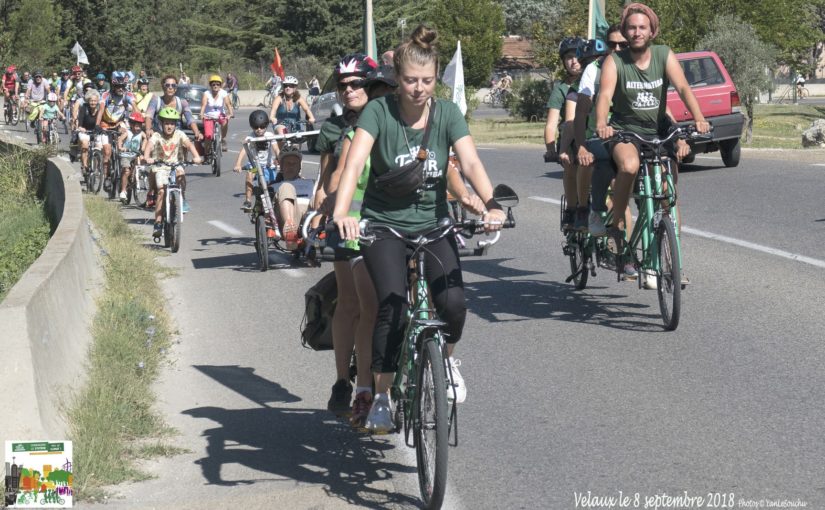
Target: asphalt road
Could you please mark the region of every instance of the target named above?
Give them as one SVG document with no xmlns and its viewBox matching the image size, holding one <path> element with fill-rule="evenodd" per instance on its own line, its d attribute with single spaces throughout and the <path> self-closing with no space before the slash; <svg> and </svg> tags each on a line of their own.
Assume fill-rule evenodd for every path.
<svg viewBox="0 0 825 510">
<path fill-rule="evenodd" d="M 570 270 L 561 250 L 557 200 L 562 193 L 560 166 L 542 163 L 540 147 L 481 147 L 479 151 L 493 181 L 511 185 L 522 198 L 515 212 L 518 223 L 485 258 L 464 260 L 469 312 L 464 337 L 457 352 L 468 387 L 468 400 L 460 407 L 459 446 L 450 450 L 448 508 L 610 508 L 591 498 L 629 496 L 627 508 L 642 508 L 657 496 L 732 497 L 737 509 L 752 501 L 804 501 L 808 508 L 825 508 L 824 371 L 822 296 L 825 292 L 823 165 L 792 151 L 777 155 L 745 151 L 739 168 L 725 169 L 716 155 L 701 156 L 680 174 L 680 200 L 684 222 L 685 267 L 692 283 L 683 294 L 682 322 L 676 332 L 662 331 L 655 291 L 645 291 L 602 270 L 582 292 L 563 282 Z M 180 334 L 157 387 L 160 409 L 179 433 L 172 441 L 190 452 L 144 465 L 157 479 L 118 487 L 115 508 L 411 508 L 419 504 L 414 455 L 399 436 L 372 437 L 353 433 L 324 409 L 334 377 L 333 354 L 305 350 L 298 341 L 304 291 L 332 267 L 306 268 L 274 255 L 278 267 L 266 273 L 257 271 L 253 227 L 240 211 L 243 177 L 228 171 L 216 179 L 204 165 L 187 172 L 191 213 L 185 216 L 181 252 L 173 255 L 151 243 L 149 212 L 125 206 L 122 213 L 176 274 L 163 282 Z M 247 124 L 245 110 L 230 126 L 230 153 L 223 155 L 224 169 L 230 169 Z M 304 174 L 315 176 L 318 156 L 305 156 Z M 669 506 L 662 498 L 658 508 L 695 508 L 700 505 Z"/>
</svg>

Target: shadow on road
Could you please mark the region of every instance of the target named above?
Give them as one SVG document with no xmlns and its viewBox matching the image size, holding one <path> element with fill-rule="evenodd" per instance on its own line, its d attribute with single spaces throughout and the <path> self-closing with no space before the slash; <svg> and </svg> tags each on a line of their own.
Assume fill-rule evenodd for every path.
<svg viewBox="0 0 825 510">
<path fill-rule="evenodd" d="M 534 275 L 539 273 L 500 267 L 500 263 L 508 259 L 493 259 L 484 261 L 462 261 L 462 267 L 465 271 L 486 276 L 494 280 L 464 284 L 468 309 L 480 317 L 491 322 L 504 322 L 545 319 L 594 324 L 608 328 L 644 332 L 661 332 L 662 328 L 655 291 L 638 291 L 635 281 L 621 284 L 628 292 L 645 292 L 650 299 L 650 305 L 631 302 L 625 294 L 605 293 L 606 287 L 597 285 L 615 281 L 615 273 L 604 270 L 598 273 L 600 278 L 588 286 L 589 291 L 578 291 L 570 284 L 559 282 L 530 279 L 502 279 L 502 273 L 507 277 Z"/>
<path fill-rule="evenodd" d="M 185 410 L 185 415 L 213 420 L 219 426 L 203 431 L 207 441 L 206 456 L 197 461 L 208 484 L 229 486 L 253 485 L 258 481 L 271 481 L 272 478 L 225 480 L 220 473 L 224 464 L 238 464 L 285 481 L 321 485 L 329 495 L 358 506 L 377 508 L 418 505 L 417 499 L 397 492 L 380 482 L 390 481 L 398 473 L 412 473 L 416 468 L 388 461 L 384 453 L 394 448 L 389 440 L 357 435 L 349 426 L 338 421 L 327 410 L 311 409 L 277 408 L 270 404 L 296 402 L 300 399 L 278 384 L 255 375 L 252 368 L 234 366 L 195 366 L 201 372 L 259 404 L 261 408 L 233 410 L 207 406 Z"/>
</svg>

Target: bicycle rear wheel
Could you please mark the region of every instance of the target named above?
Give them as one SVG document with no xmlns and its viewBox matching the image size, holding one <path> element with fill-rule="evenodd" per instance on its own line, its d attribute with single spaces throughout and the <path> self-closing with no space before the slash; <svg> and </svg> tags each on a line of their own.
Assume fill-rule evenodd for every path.
<svg viewBox="0 0 825 510">
<path fill-rule="evenodd" d="M 222 142 L 220 130 L 221 126 L 217 122 L 213 124 L 215 130 L 212 143 L 212 160 L 213 174 L 218 177 L 220 177 L 221 173 Z"/>
<path fill-rule="evenodd" d="M 4 116 L 6 126 L 11 124 L 12 115 L 10 103 L 6 102 L 8 103 L 4 105 Z"/>
<path fill-rule="evenodd" d="M 138 168 L 134 168 L 132 177 L 133 183 L 133 191 L 132 191 L 135 203 L 138 207 L 144 207 L 146 203 L 148 192 L 148 178 L 144 176 L 141 176 L 141 172 Z"/>
<path fill-rule="evenodd" d="M 658 257 L 659 269 L 657 276 L 657 291 L 661 314 L 666 330 L 673 331 L 678 327 L 680 316 L 681 275 L 678 242 L 672 220 L 668 215 L 664 215 L 657 228 L 656 237 L 656 245 Z"/>
<path fill-rule="evenodd" d="M 18 104 L 17 104 L 13 102 L 11 105 L 11 124 L 13 125 L 17 125 L 19 121 L 19 118 L 20 112 Z"/>
<path fill-rule="evenodd" d="M 421 352 L 416 362 L 418 366 L 416 398 L 413 403 L 415 445 L 419 486 L 425 509 L 441 508 L 446 488 L 448 457 L 448 413 L 445 364 L 437 340 L 430 335 L 423 339 Z"/>
<path fill-rule="evenodd" d="M 269 240 L 267 236 L 267 232 L 265 218 L 263 215 L 258 215 L 256 219 L 256 250 L 258 257 L 260 271 L 264 272 L 269 269 Z"/>
</svg>

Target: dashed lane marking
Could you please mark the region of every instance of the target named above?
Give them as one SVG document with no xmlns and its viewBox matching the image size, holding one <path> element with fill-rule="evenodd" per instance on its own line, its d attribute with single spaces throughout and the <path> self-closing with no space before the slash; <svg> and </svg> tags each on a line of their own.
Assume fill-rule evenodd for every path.
<svg viewBox="0 0 825 510">
<path fill-rule="evenodd" d="M 243 235 L 243 232 L 221 221 L 217 220 L 211 220 L 207 222 L 217 228 L 231 235 L 235 236 L 239 236 Z"/>
<path fill-rule="evenodd" d="M 759 244 L 690 227 L 683 225 L 681 231 L 695 236 L 718 241 L 752 250 L 787 259 L 808 264 L 816 267 L 825 269 L 825 261 Z M 545 197 L 531 196 L 529 198 L 533 200 L 560 205 L 560 200 Z"/>
</svg>

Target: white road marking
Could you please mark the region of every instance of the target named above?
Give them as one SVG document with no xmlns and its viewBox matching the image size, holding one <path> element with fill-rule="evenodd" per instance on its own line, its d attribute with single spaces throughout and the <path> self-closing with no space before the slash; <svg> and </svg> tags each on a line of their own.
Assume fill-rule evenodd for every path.
<svg viewBox="0 0 825 510">
<path fill-rule="evenodd" d="M 319 165 L 320 163 L 321 162 L 309 161 L 306 160 L 302 162 L 305 164 L 308 164 Z"/>
<path fill-rule="evenodd" d="M 477 150 L 495 150 L 495 148 L 491 147 L 477 147 Z"/>
<path fill-rule="evenodd" d="M 243 235 L 243 232 L 221 221 L 217 220 L 209 220 L 208 223 L 221 230 L 231 235 L 235 236 L 239 236 Z"/>
<path fill-rule="evenodd" d="M 682 232 L 701 237 L 726 243 L 783 258 L 804 263 L 825 269 L 825 261 L 759 244 L 701 230 L 683 225 Z M 550 198 L 534 196 L 528 197 L 533 200 L 560 205 L 560 200 Z"/>
<path fill-rule="evenodd" d="M 812 164 L 812 166 L 821 166 L 825 167 L 825 163 L 822 163 L 818 164 Z"/>
<path fill-rule="evenodd" d="M 698 155 L 694 157 L 697 159 L 712 159 L 716 160 L 720 159 L 721 156 L 704 156 Z"/>
</svg>

